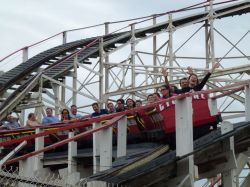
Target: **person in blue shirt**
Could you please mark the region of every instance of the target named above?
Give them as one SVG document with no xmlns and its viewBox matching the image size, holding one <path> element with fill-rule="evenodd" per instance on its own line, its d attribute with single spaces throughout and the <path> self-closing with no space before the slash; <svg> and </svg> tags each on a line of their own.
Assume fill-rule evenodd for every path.
<svg viewBox="0 0 250 187">
<path fill-rule="evenodd" d="M 108 114 L 108 110 L 106 109 L 100 109 L 99 104 L 98 103 L 94 103 L 93 102 L 92 107 L 94 111 L 94 113 L 92 113 L 91 117 L 96 117 L 101 115 Z"/>
<path fill-rule="evenodd" d="M 70 115 L 71 119 L 78 119 L 82 117 L 83 116 L 78 113 L 77 112 L 77 106 L 75 105 L 71 105 L 71 110 L 70 108 L 71 112 Z"/>
<path fill-rule="evenodd" d="M 22 126 L 18 123 L 18 119 L 13 117 L 11 113 L 9 113 L 6 118 L 7 118 L 7 122 L 2 125 L 2 127 L 10 130 L 12 129 L 16 129 L 21 127 Z"/>
<path fill-rule="evenodd" d="M 52 108 L 48 108 L 46 109 L 46 113 L 47 117 L 46 115 L 42 120 L 42 124 L 46 124 L 57 123 L 61 121 L 57 118 L 59 117 L 53 116 L 53 113 Z"/>
</svg>

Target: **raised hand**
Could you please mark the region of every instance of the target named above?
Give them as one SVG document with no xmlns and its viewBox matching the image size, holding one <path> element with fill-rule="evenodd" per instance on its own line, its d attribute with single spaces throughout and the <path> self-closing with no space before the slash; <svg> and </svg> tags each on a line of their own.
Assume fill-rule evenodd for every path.
<svg viewBox="0 0 250 187">
<path fill-rule="evenodd" d="M 168 73 L 167 68 L 162 68 L 161 71 L 164 77 L 167 77 L 168 75 Z"/>
<path fill-rule="evenodd" d="M 168 73 L 167 68 L 162 68 L 161 71 L 165 79 L 165 84 L 169 86 L 169 82 L 167 76 L 168 78 Z"/>
<path fill-rule="evenodd" d="M 220 67 L 220 63 L 218 62 L 214 64 L 213 65 L 211 71 L 211 73 L 213 73 L 215 69 Z"/>
<path fill-rule="evenodd" d="M 193 71 L 192 67 L 188 66 L 187 68 L 188 72 L 187 73 L 191 75 L 192 73 L 193 75 Z"/>
</svg>

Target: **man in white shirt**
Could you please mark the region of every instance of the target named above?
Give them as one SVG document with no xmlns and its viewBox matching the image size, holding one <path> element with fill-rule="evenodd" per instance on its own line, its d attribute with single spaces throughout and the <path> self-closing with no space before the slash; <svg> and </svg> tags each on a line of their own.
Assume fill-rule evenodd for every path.
<svg viewBox="0 0 250 187">
<path fill-rule="evenodd" d="M 14 118 L 11 114 L 11 113 L 7 115 L 7 122 L 5 124 L 4 123 L 2 127 L 6 128 L 10 130 L 11 129 L 16 129 L 21 127 L 21 126 L 18 122 L 17 118 Z"/>
</svg>

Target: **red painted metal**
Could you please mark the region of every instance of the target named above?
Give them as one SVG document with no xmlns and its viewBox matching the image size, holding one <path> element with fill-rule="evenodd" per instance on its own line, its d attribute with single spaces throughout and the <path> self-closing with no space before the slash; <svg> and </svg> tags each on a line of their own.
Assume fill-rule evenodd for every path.
<svg viewBox="0 0 250 187">
<path fill-rule="evenodd" d="M 149 122 L 144 124 L 146 130 L 159 129 L 164 129 L 164 130 L 166 134 L 175 132 L 175 103 L 173 99 L 172 101 L 163 103 L 154 108 L 151 108 L 151 110 L 146 110 L 139 112 L 139 116 L 142 118 L 142 121 L 146 121 Z M 215 123 L 217 122 L 217 117 L 215 116 L 211 116 L 210 111 L 208 105 L 208 94 L 201 94 L 197 95 L 193 95 L 192 101 L 193 111 L 193 125 L 194 127 L 198 127 L 204 125 Z"/>
<path fill-rule="evenodd" d="M 188 93 L 182 94 L 154 103 L 127 111 L 107 115 L 89 119 L 83 119 L 86 121 L 80 121 L 80 120 L 72 122 L 67 123 L 62 126 L 62 124 L 59 124 L 51 126 L 41 126 L 41 128 L 58 128 L 56 129 L 50 130 L 36 134 L 14 139 L 9 141 L 0 142 L 0 146 L 5 146 L 21 142 L 25 140 L 31 140 L 37 137 L 45 136 L 51 134 L 61 131 L 69 130 L 75 128 L 85 127 L 91 125 L 92 123 L 107 120 L 120 115 L 127 115 L 131 113 L 141 113 L 141 115 L 145 114 L 146 111 L 150 110 L 150 108 L 158 108 L 158 112 L 160 112 L 159 107 L 161 105 L 166 105 L 166 103 L 171 103 L 175 101 L 175 100 L 182 99 L 189 96 L 193 96 L 218 92 L 229 90 L 230 94 L 233 93 L 233 88 L 235 92 L 237 91 L 243 87 L 250 84 L 250 80 L 245 80 L 247 81 L 243 81 L 230 85 L 229 85 L 222 87 L 204 91 L 201 91 L 193 93 Z M 13 133 L 18 132 L 23 132 L 23 130 L 14 130 L 10 131 L 4 131 L 0 132 L 0 134 L 3 134 L 13 132 Z M 170 115 L 168 119 L 173 121 L 169 123 L 173 125 L 174 115 Z M 169 112 L 165 115 L 168 116 L 170 112 L 171 110 L 173 114 L 174 109 L 170 107 Z M 147 126 L 148 130 L 154 128 L 152 127 Z M 173 127 L 171 127 L 170 133 L 171 132 L 173 131 Z M 26 131 L 30 131 L 30 129 L 26 129 Z M 168 129 L 166 129 L 166 132 L 169 132 Z"/>
<path fill-rule="evenodd" d="M 124 117 L 124 115 L 120 115 L 116 117 L 115 117 L 108 121 L 100 127 L 95 128 L 81 133 L 71 138 L 66 138 L 68 139 L 63 140 L 52 145 L 50 145 L 46 147 L 39 150 L 35 151 L 32 152 L 15 158 L 4 163 L 3 165 L 6 165 L 14 163 L 18 161 L 26 159 L 30 157 L 46 151 L 48 151 L 55 148 L 63 145 L 68 143 L 72 141 L 78 140 L 78 139 L 92 135 L 92 134 L 101 130 L 103 130 L 112 126 L 123 117 Z"/>
<path fill-rule="evenodd" d="M 92 123 L 99 122 L 106 120 L 122 115 L 124 115 L 124 111 L 123 113 L 118 113 L 110 115 L 102 116 L 95 118 L 91 118 L 82 122 L 81 121 L 75 122 L 69 122 L 63 125 L 62 127 L 61 123 L 59 126 L 55 125 L 55 127 L 53 124 L 48 126 L 39 126 L 39 128 L 43 128 L 47 129 L 49 128 L 53 128 L 52 130 L 48 130 L 44 132 L 39 133 L 26 136 L 22 137 L 7 141 L 1 142 L 0 141 L 0 146 L 5 146 L 10 145 L 21 142 L 27 140 L 31 140 L 35 138 L 52 134 L 62 131 L 68 130 L 76 128 L 87 127 L 91 125 Z M 15 132 L 14 133 L 17 131 L 5 131 L 5 133 Z"/>
<path fill-rule="evenodd" d="M 213 187 L 221 180 L 221 176 L 219 176 L 213 181 L 212 181 L 210 185 L 209 186 L 209 187 Z"/>
</svg>

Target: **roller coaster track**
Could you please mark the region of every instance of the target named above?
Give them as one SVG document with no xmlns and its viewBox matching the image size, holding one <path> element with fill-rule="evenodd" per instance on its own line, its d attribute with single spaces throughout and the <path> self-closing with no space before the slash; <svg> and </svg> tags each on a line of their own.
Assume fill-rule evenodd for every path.
<svg viewBox="0 0 250 187">
<path fill-rule="evenodd" d="M 223 153 L 223 142 L 230 137 L 234 136 L 235 142 L 235 153 L 248 152 L 247 148 L 250 144 L 249 138 L 250 122 L 243 122 L 234 124 L 234 130 L 231 131 L 221 136 L 221 129 L 216 130 L 194 141 L 194 151 L 188 154 L 181 157 L 176 157 L 176 150 L 164 152 L 165 147 L 160 147 L 143 157 L 131 162 L 129 161 L 122 161 L 119 167 L 111 169 L 102 173 L 99 173 L 88 178 L 87 181 L 105 181 L 111 184 L 116 184 L 128 186 L 166 186 L 167 182 L 172 178 L 176 176 L 175 175 L 177 168 L 176 162 L 190 155 L 194 155 L 194 159 L 195 165 L 199 166 L 199 175 L 203 176 L 208 175 L 209 171 L 213 170 L 215 165 L 219 165 L 226 162 L 228 158 L 227 159 Z M 157 157 L 151 160 L 149 158 L 158 153 Z"/>
<path fill-rule="evenodd" d="M 88 58 L 95 58 L 99 57 L 99 42 L 102 37 L 104 50 L 111 51 L 117 47 L 116 44 L 125 44 L 129 42 L 132 35 L 128 30 L 127 32 L 123 32 L 85 39 L 76 41 L 58 46 L 43 52 L 31 58 L 25 62 L 6 72 L 0 76 L 0 94 L 4 93 L 9 89 L 16 89 L 0 106 L 0 120 L 10 111 L 17 106 L 27 93 L 33 90 L 35 86 L 31 86 L 23 92 L 22 91 L 27 87 L 37 74 L 39 68 L 43 66 L 48 66 L 41 72 L 45 75 L 53 79 L 57 79 L 66 75 L 68 71 L 72 69 L 73 67 L 74 56 L 77 56 L 79 63 L 89 63 Z M 238 3 L 232 4 L 214 9 L 215 18 L 219 19 L 231 16 L 245 14 L 250 12 L 250 1 L 243 1 Z M 202 11 L 201 13 L 197 13 L 186 17 L 178 18 L 173 20 L 173 24 L 177 30 L 177 28 L 185 27 L 187 25 L 198 23 L 209 19 L 209 11 Z M 169 22 L 164 22 L 144 28 L 135 30 L 135 38 L 146 38 L 162 32 L 166 32 L 169 24 Z M 14 99 L 16 95 L 20 95 L 20 91 L 24 95 L 20 99 L 15 102 L 10 103 Z"/>
</svg>

